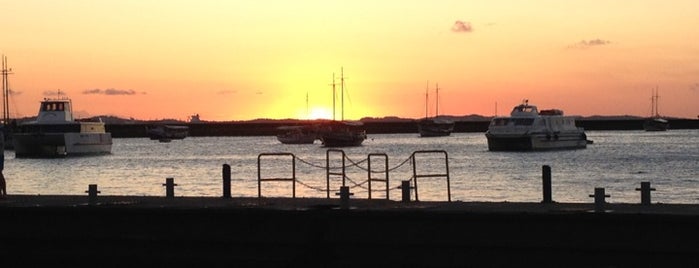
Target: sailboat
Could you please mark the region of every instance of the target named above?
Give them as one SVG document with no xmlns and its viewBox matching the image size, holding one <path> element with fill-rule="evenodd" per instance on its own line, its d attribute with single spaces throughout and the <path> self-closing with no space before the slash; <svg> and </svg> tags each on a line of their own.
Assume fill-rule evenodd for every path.
<svg viewBox="0 0 699 268">
<path fill-rule="evenodd" d="M 317 126 L 313 125 L 293 125 L 289 126 L 281 126 L 276 128 L 281 132 L 277 134 L 277 140 L 284 144 L 313 144 L 318 137 L 318 133 Z M 306 110 L 308 115 L 308 92 L 306 95 Z"/>
<path fill-rule="evenodd" d="M 360 146 L 367 137 L 365 129 L 362 128 L 363 124 L 360 122 L 350 122 L 344 120 L 344 78 L 343 69 L 341 69 L 341 116 L 342 114 L 341 121 L 335 121 L 335 78 L 333 73 L 333 81 L 332 85 L 333 89 L 333 120 L 323 125 L 321 132 L 321 138 L 322 144 L 326 147 L 341 147 Z"/>
<path fill-rule="evenodd" d="M 658 111 L 658 102 L 659 96 L 657 87 L 653 92 L 652 99 L 651 97 L 652 102 L 651 109 L 651 117 L 645 119 L 643 126 L 645 131 L 666 131 L 669 126 L 669 122 L 665 119 L 661 117 Z"/>
<path fill-rule="evenodd" d="M 439 118 L 439 88 L 437 83 L 436 88 L 436 108 L 435 117 L 428 117 L 428 95 L 429 85 L 426 90 L 425 95 L 425 118 L 418 121 L 418 129 L 421 137 L 434 137 L 449 136 L 453 130 L 454 126 L 454 121 L 444 118 Z"/>
</svg>

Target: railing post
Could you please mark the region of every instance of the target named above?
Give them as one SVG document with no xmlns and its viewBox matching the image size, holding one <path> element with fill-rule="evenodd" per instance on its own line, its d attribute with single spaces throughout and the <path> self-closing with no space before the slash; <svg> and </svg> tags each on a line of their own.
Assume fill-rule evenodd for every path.
<svg viewBox="0 0 699 268">
<path fill-rule="evenodd" d="M 355 195 L 348 190 L 350 190 L 348 186 L 341 186 L 340 188 L 340 192 L 335 194 L 340 196 L 340 205 L 341 209 L 349 209 L 349 204 L 350 196 Z"/>
<path fill-rule="evenodd" d="M 551 182 L 551 167 L 547 165 L 543 165 L 542 167 L 542 171 L 543 193 L 543 199 L 542 203 L 553 203 L 552 197 Z"/>
<path fill-rule="evenodd" d="M 87 193 L 88 193 L 88 204 L 91 205 L 95 205 L 97 202 L 97 197 L 98 193 L 102 193 L 96 189 L 98 189 L 98 185 L 96 184 L 89 184 L 88 189 L 89 190 L 84 192 Z"/>
<path fill-rule="evenodd" d="M 174 186 L 176 186 L 178 185 L 174 183 L 174 178 L 166 178 L 166 183 L 161 185 L 166 186 L 166 197 L 169 198 L 174 198 Z"/>
<path fill-rule="evenodd" d="M 605 188 L 595 188 L 594 193 L 594 195 L 589 195 L 589 197 L 594 197 L 595 207 L 595 212 L 604 212 L 605 210 L 604 208 L 606 203 L 605 198 L 611 196 L 607 194 L 605 194 Z"/>
<path fill-rule="evenodd" d="M 222 170 L 223 188 L 223 198 L 231 198 L 231 168 L 229 164 L 223 164 Z"/>
<path fill-rule="evenodd" d="M 655 188 L 651 188 L 650 183 L 651 182 L 641 182 L 641 188 L 636 188 L 636 190 L 641 192 L 641 204 L 644 205 L 650 205 L 651 203 L 651 191 L 655 191 L 656 189 Z"/>
<path fill-rule="evenodd" d="M 403 202 L 410 202 L 410 194 L 411 196 L 410 190 L 411 192 L 410 180 L 405 180 L 401 182 L 402 203 Z"/>
</svg>

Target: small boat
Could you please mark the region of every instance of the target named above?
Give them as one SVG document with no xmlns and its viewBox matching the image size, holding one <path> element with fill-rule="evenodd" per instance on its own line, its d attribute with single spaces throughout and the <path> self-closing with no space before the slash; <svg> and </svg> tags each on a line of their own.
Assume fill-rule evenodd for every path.
<svg viewBox="0 0 699 268">
<path fill-rule="evenodd" d="M 317 131 L 313 128 L 309 126 L 282 126 L 277 128 L 283 132 L 279 134 L 278 133 L 277 138 L 281 143 L 286 144 L 313 144 L 318 137 Z"/>
<path fill-rule="evenodd" d="M 645 131 L 666 131 L 669 126 L 669 121 L 661 117 L 658 111 L 658 100 L 659 98 L 657 88 L 656 88 L 652 96 L 651 101 L 652 99 L 651 112 L 652 116 L 644 120 L 643 127 Z"/>
<path fill-rule="evenodd" d="M 325 124 L 321 133 L 321 138 L 322 144 L 326 147 L 343 147 L 360 146 L 367 137 L 366 132 L 362 127 L 363 123 L 359 122 L 345 121 L 331 121 Z"/>
<path fill-rule="evenodd" d="M 60 97 L 56 99 L 45 99 L 41 102 L 39 112 L 36 120 L 19 124 L 14 136 L 15 157 L 19 158 L 26 157 L 59 157 L 79 155 L 102 154 L 111 154 L 112 142 L 111 133 L 105 132 L 105 126 L 104 122 L 79 121 L 75 120 L 72 113 L 72 104 L 70 99 Z"/>
<path fill-rule="evenodd" d="M 157 125 L 155 126 L 147 127 L 147 134 L 151 140 L 158 140 L 164 142 L 168 142 L 174 139 L 183 139 L 187 137 L 189 130 L 188 126 L 174 125 Z"/>
<path fill-rule="evenodd" d="M 537 107 L 533 105 L 529 105 L 526 99 L 523 104 L 518 105 L 514 107 L 509 117 L 497 117 L 493 118 L 486 133 L 489 151 L 521 151 L 544 150 L 571 149 L 577 149 L 586 148 L 587 144 L 593 143 L 588 141 L 583 128 L 576 127 L 575 122 L 575 117 L 567 116 L 563 116 L 563 111 L 556 109 L 538 111 Z"/>
<path fill-rule="evenodd" d="M 437 84 L 436 91 L 436 108 L 435 117 L 428 117 L 428 93 L 426 89 L 425 96 L 425 118 L 418 121 L 418 130 L 420 134 L 420 137 L 437 137 L 450 136 L 450 135 L 454 128 L 454 122 L 449 119 L 439 117 L 439 88 Z"/>
</svg>

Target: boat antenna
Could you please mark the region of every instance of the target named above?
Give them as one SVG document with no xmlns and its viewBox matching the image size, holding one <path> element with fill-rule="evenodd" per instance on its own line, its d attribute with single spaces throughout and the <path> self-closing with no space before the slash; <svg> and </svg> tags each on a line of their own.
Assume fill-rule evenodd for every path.
<svg viewBox="0 0 699 268">
<path fill-rule="evenodd" d="M 310 119 L 309 116 L 309 94 L 307 90 L 306 97 L 306 119 Z"/>
</svg>

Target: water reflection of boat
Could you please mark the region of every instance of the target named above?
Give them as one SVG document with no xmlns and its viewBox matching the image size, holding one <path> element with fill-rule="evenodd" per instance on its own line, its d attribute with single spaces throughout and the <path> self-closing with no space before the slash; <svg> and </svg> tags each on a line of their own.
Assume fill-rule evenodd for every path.
<svg viewBox="0 0 699 268">
<path fill-rule="evenodd" d="M 493 118 L 486 133 L 489 151 L 517 151 L 540 150 L 569 149 L 586 148 L 586 145 L 592 142 L 587 140 L 583 128 L 576 127 L 575 122 L 575 117 L 567 116 L 563 116 L 563 111 L 555 109 L 538 111 L 537 107 L 529 104 L 527 100 L 524 103 L 517 106 L 512 110 L 510 117 L 497 117 Z"/>
<path fill-rule="evenodd" d="M 100 154 L 106 154 L 111 152 L 112 142 L 111 134 L 105 131 L 105 124 L 101 122 L 77 121 L 73 119 L 71 100 L 63 98 L 59 99 L 44 99 L 41 103 L 37 120 L 19 124 L 18 129 L 14 134 L 15 157 L 57 157 L 75 155 Z"/>
<path fill-rule="evenodd" d="M 188 135 L 189 129 L 187 126 L 173 125 L 158 125 L 152 126 L 147 128 L 147 134 L 151 140 L 170 141 L 174 139 L 185 139 Z"/>
<path fill-rule="evenodd" d="M 418 130 L 421 137 L 436 137 L 449 136 L 454 128 L 454 122 L 449 119 L 439 117 L 439 88 L 437 84 L 436 91 L 436 110 L 435 117 L 428 117 L 428 94 L 426 89 L 425 96 L 425 118 L 418 121 Z"/>
<path fill-rule="evenodd" d="M 658 111 L 658 100 L 659 98 L 657 89 L 655 89 L 652 98 L 651 113 L 651 117 L 645 119 L 643 126 L 644 130 L 649 131 L 666 131 L 669 126 L 669 122 L 665 119 L 661 117 Z"/>
<path fill-rule="evenodd" d="M 317 131 L 313 127 L 309 126 L 282 126 L 277 129 L 283 132 L 279 134 L 278 133 L 277 138 L 281 143 L 288 144 L 313 144 L 318 137 Z"/>
</svg>

